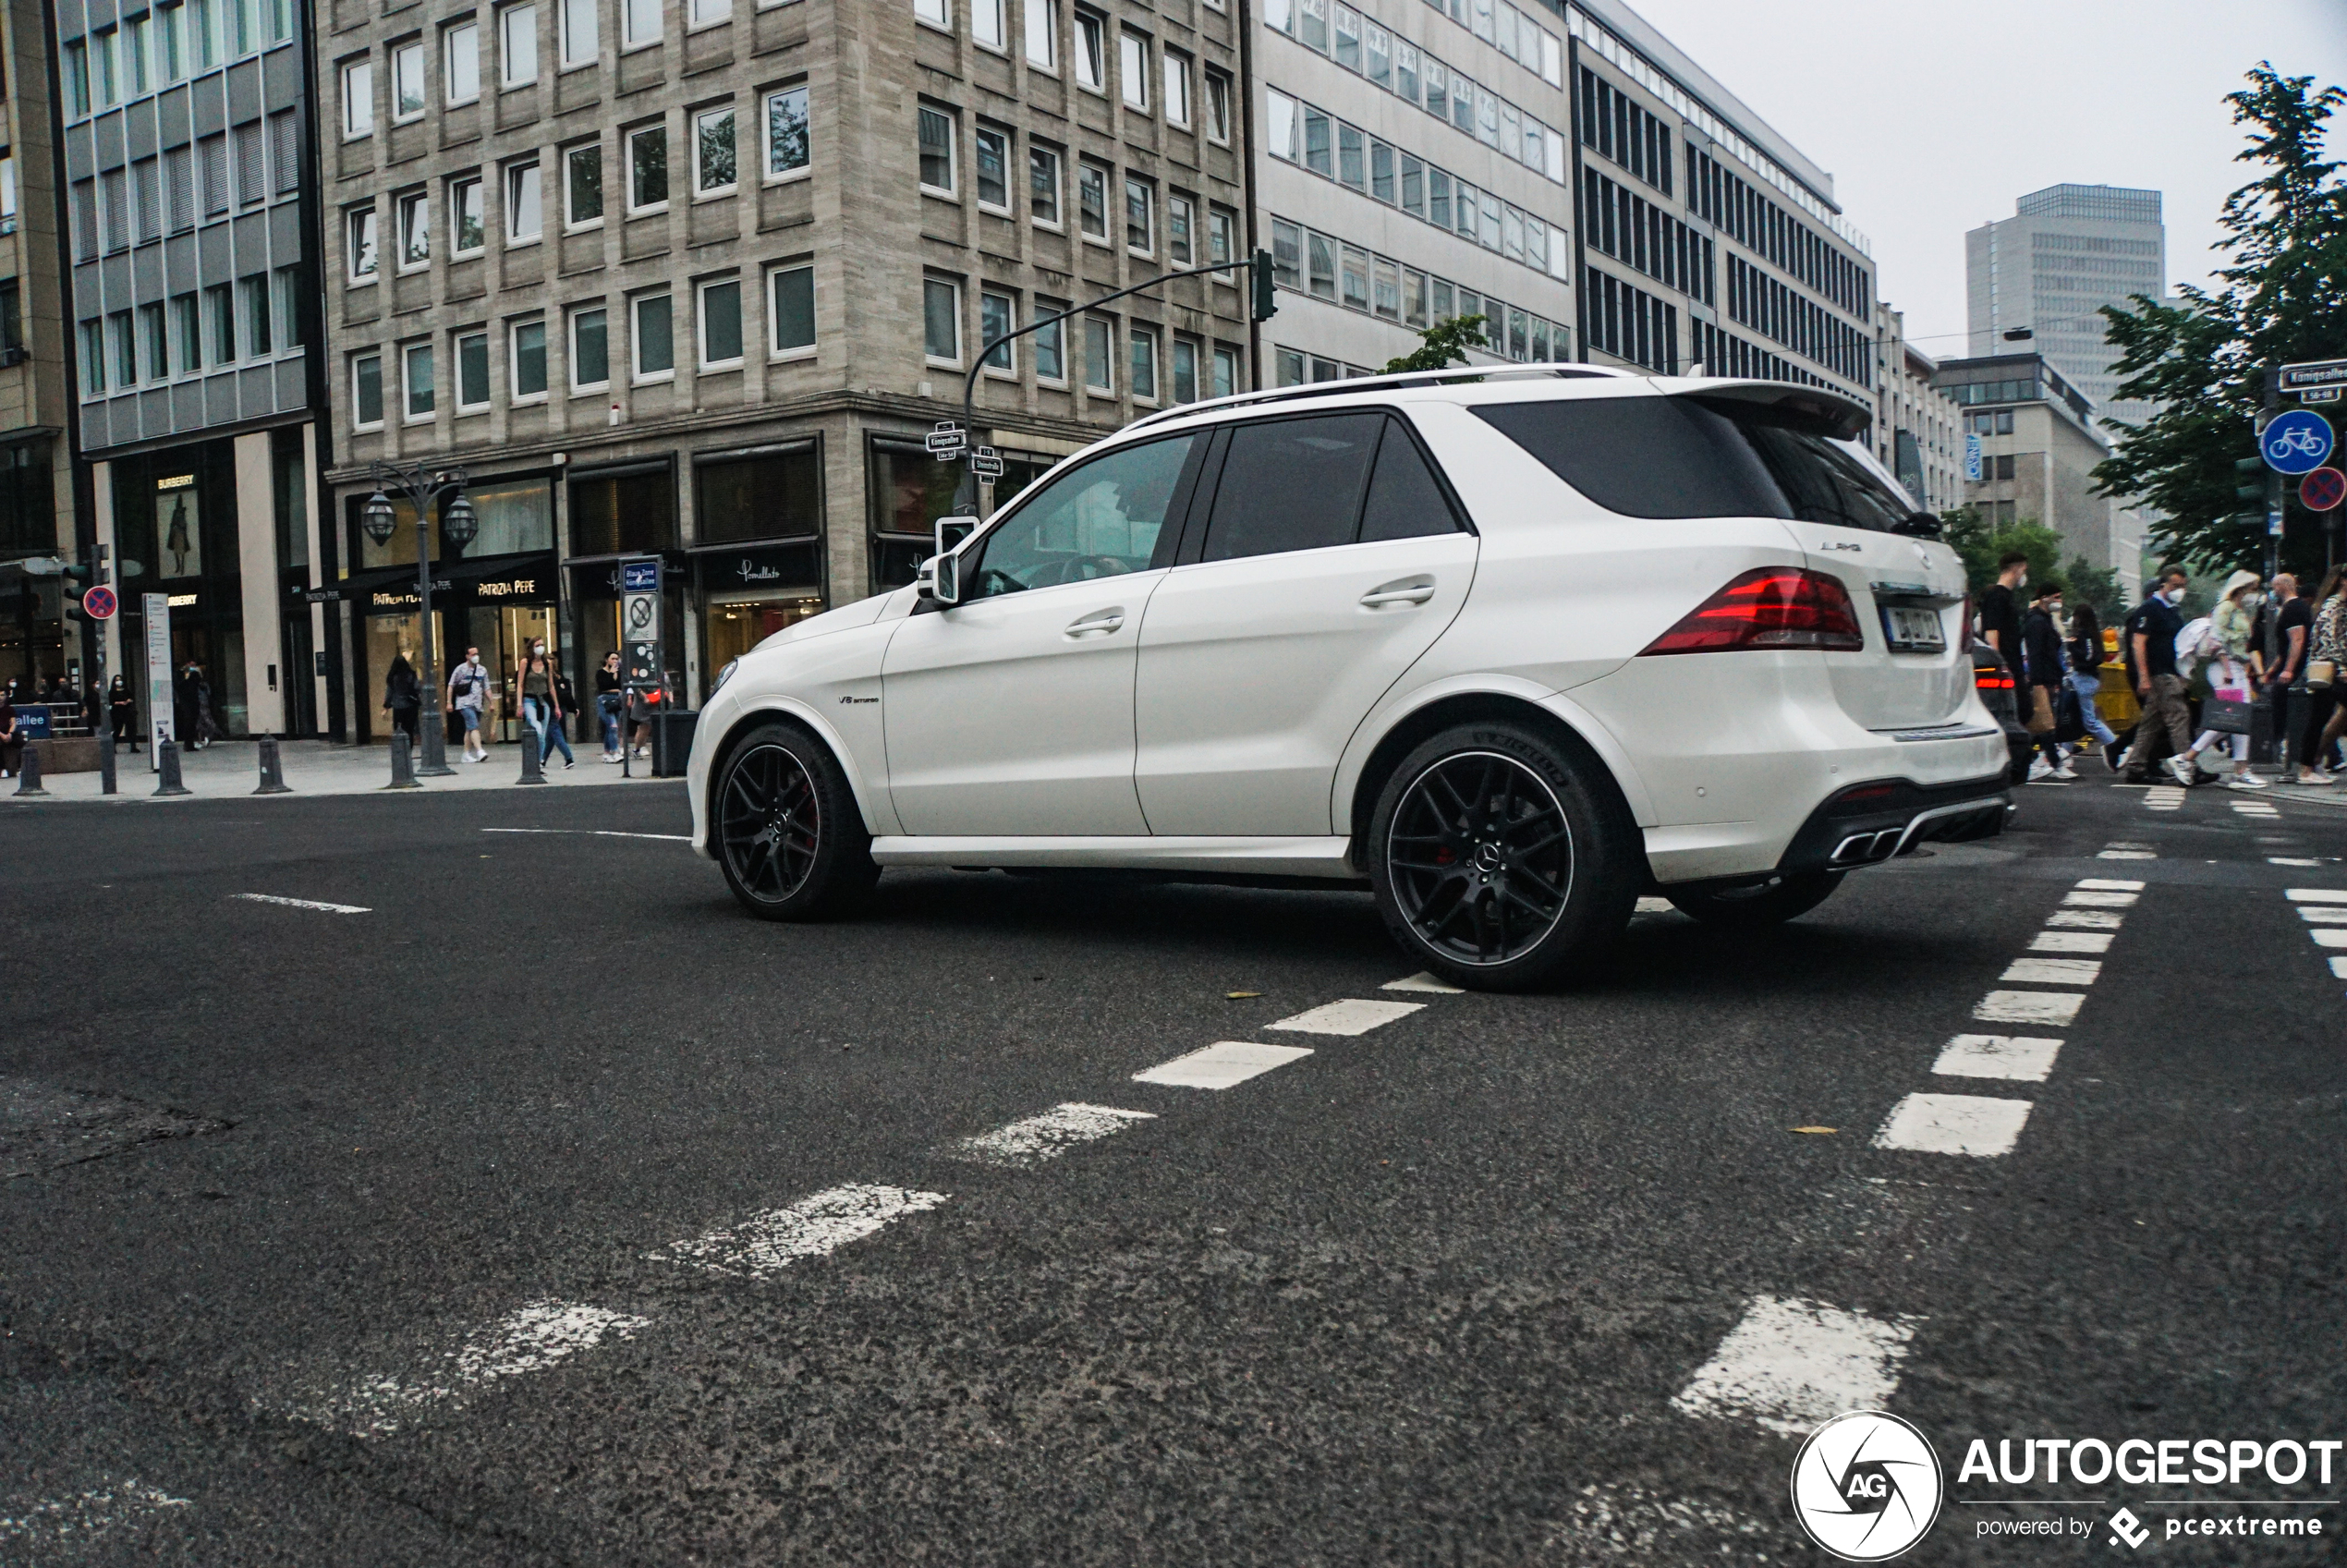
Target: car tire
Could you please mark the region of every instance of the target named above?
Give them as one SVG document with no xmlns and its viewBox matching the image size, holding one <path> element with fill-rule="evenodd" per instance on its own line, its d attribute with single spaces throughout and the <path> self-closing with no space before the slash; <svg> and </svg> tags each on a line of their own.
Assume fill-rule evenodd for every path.
<svg viewBox="0 0 2347 1568">
<path fill-rule="evenodd" d="M 1462 725 L 1433 736 L 1406 756 L 1382 786 L 1372 819 L 1365 860 L 1380 913 L 1396 942 L 1433 974 L 1462 988 L 1497 991 L 1534 990 L 1585 976 L 1619 941 L 1634 908 L 1644 867 L 1636 829 L 1600 761 L 1583 746 L 1523 726 L 1502 723 Z"/>
<path fill-rule="evenodd" d="M 870 840 L 845 773 L 828 747 L 799 724 L 772 722 L 742 736 L 719 765 L 711 796 L 710 830 L 729 887 L 745 908 L 762 918 L 784 921 L 822 920 L 853 912 L 871 891 L 881 872 L 870 853 Z"/>
<path fill-rule="evenodd" d="M 1842 881 L 1846 872 L 1817 871 L 1782 876 L 1753 886 L 1725 889 L 1663 890 L 1664 896 L 1681 912 L 1709 924 L 1746 929 L 1783 923 L 1808 912 L 1828 898 Z"/>
</svg>

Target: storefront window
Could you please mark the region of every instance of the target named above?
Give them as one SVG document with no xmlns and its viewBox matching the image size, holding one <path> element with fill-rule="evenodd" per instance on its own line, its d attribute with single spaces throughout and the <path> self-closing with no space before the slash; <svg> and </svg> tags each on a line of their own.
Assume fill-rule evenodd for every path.
<svg viewBox="0 0 2347 1568">
<path fill-rule="evenodd" d="M 525 552 L 551 551 L 554 546 L 552 480 L 542 478 L 489 481 L 467 489 L 479 519 L 479 533 L 464 553 L 473 558 Z"/>
<path fill-rule="evenodd" d="M 936 461 L 917 443 L 874 439 L 870 448 L 869 502 L 872 540 L 872 583 L 875 590 L 887 590 L 912 581 L 920 561 L 932 553 L 933 525 L 937 518 L 954 515 L 954 503 L 961 474 L 960 467 Z"/>
<path fill-rule="evenodd" d="M 697 483 L 695 544 L 711 545 L 764 539 L 806 537 L 820 531 L 821 510 L 818 448 L 811 443 L 793 451 L 699 464 L 696 473 Z"/>
<path fill-rule="evenodd" d="M 581 556 L 660 553 L 675 548 L 676 541 L 676 510 L 674 471 L 664 463 L 655 468 L 570 480 L 571 555 Z"/>
</svg>

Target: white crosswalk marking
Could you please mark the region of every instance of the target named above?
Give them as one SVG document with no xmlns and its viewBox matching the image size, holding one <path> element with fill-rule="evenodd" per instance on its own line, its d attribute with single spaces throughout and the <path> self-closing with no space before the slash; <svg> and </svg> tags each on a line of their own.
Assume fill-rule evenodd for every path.
<svg viewBox="0 0 2347 1568">
<path fill-rule="evenodd" d="M 1635 913 L 1655 915 L 1674 913 L 1675 907 L 1668 898 L 1653 896 L 1642 896 L 1636 901 Z"/>
<path fill-rule="evenodd" d="M 2267 857 L 2268 863 L 2279 866 L 2300 868 L 2315 868 L 2322 866 L 2325 862 L 2319 858 L 2281 857 Z"/>
<path fill-rule="evenodd" d="M 651 1324 L 650 1319 L 584 1304 L 543 1300 L 528 1304 L 444 1350 L 415 1375 L 378 1374 L 364 1378 L 319 1401 L 297 1406 L 294 1413 L 330 1428 L 359 1436 L 381 1436 L 395 1431 L 427 1407 L 460 1401 L 473 1392 L 498 1381 L 547 1368 L 613 1338 L 626 1339 Z"/>
<path fill-rule="evenodd" d="M 1403 978 L 1384 983 L 1380 989 L 1384 991 L 1447 995 L 1464 994 L 1462 989 L 1438 979 L 1429 973 L 1422 971 Z"/>
<path fill-rule="evenodd" d="M 1933 1066 L 1936 1075 L 2042 1082 L 2047 1079 L 2062 1041 L 2057 1039 L 1962 1034 L 1952 1037 Z"/>
<path fill-rule="evenodd" d="M 139 1515 L 161 1510 L 189 1507 L 192 1503 L 132 1477 L 118 1479 L 101 1476 L 91 1489 L 72 1494 L 18 1504 L 0 1513 L 0 1549 L 11 1542 L 53 1542 L 61 1553 L 79 1562 L 91 1538 L 120 1524 L 131 1523 Z M 20 1557 L 13 1550 L 0 1551 L 10 1562 L 64 1561 L 65 1556 L 48 1560 L 46 1545 L 40 1553 Z"/>
<path fill-rule="evenodd" d="M 2292 888 L 2286 890 L 2285 897 L 2294 903 L 2329 904 L 2347 904 L 2347 890 L 2307 888 Z"/>
<path fill-rule="evenodd" d="M 236 899 L 315 911 L 341 914 L 353 914 L 372 912 L 370 906 L 357 906 L 254 893 L 233 894 Z"/>
<path fill-rule="evenodd" d="M 1892 1322 L 1806 1300 L 1762 1295 L 1755 1299 L 1741 1321 L 1725 1336 L 1712 1356 L 1671 1402 L 1676 1411 L 1699 1418 L 1744 1418 L 1782 1435 L 1798 1435 L 1846 1410 L 1884 1408 L 1897 1387 L 1899 1367 L 1914 1334 L 1911 1323 Z"/>
<path fill-rule="evenodd" d="M 957 1142 L 941 1152 L 949 1157 L 979 1163 L 1018 1168 L 1032 1167 L 1056 1158 L 1078 1145 L 1117 1133 L 1137 1121 L 1155 1119 L 1155 1113 L 1066 1101 L 1050 1111 Z"/>
<path fill-rule="evenodd" d="M 2113 939 L 2110 932 L 2059 930 L 2039 931 L 2034 938 L 2030 945 L 2032 952 L 2099 954 L 2107 952 Z"/>
<path fill-rule="evenodd" d="M 1246 1041 L 1222 1041 L 1134 1075 L 1134 1081 L 1159 1085 L 1220 1090 L 1312 1054 L 1311 1049 Z"/>
<path fill-rule="evenodd" d="M 1426 1003 L 1352 999 L 1330 1003 L 1269 1025 L 1271 1029 L 1342 1036 L 1357 1036 L 1423 1009 Z"/>
<path fill-rule="evenodd" d="M 2078 881 L 2075 886 L 2080 889 L 2092 891 L 2140 893 L 2146 884 L 2139 880 L 2088 878 Z"/>
<path fill-rule="evenodd" d="M 2297 906 L 2297 912 L 2304 922 L 2311 924 L 2335 924 L 2347 923 L 2347 906 L 2309 905 Z"/>
<path fill-rule="evenodd" d="M 2061 1025 L 2073 1023 L 2086 998 L 2082 992 L 1999 991 L 1991 991 L 1974 1009 L 1974 1017 L 1981 1021 Z"/>
<path fill-rule="evenodd" d="M 2146 850 L 2123 849 L 2105 849 L 2098 852 L 2098 858 L 2107 860 L 2145 860 L 2159 858 L 2156 852 Z"/>
<path fill-rule="evenodd" d="M 933 1209 L 946 1201 L 947 1195 L 877 1185 L 850 1184 L 821 1192 L 786 1208 L 757 1213 L 740 1223 L 695 1239 L 676 1242 L 664 1251 L 648 1255 L 653 1261 L 676 1262 L 723 1275 L 764 1278 L 800 1259 L 826 1255 L 842 1246 L 874 1234 L 895 1219 Z"/>
<path fill-rule="evenodd" d="M 2101 891 L 2081 889 L 2067 893 L 2062 900 L 2064 906 L 2075 907 L 2092 907 L 2122 908 L 2131 907 L 2137 902 L 2140 895 L 2134 893 Z"/>
<path fill-rule="evenodd" d="M 2327 948 L 2347 948 L 2347 928 L 2329 926 L 2319 926 L 2310 930 L 2310 935 L 2317 946 Z"/>
<path fill-rule="evenodd" d="M 2049 927 L 2114 931 L 2120 928 L 2125 917 L 2114 912 L 2088 909 L 2058 909 L 2050 914 L 2046 923 Z"/>
<path fill-rule="evenodd" d="M 1995 1158 L 2010 1152 L 2016 1143 L 2032 1105 L 2028 1100 L 1931 1093 L 1911 1093 L 1899 1102 L 1874 1140 L 1875 1148 Z"/>
<path fill-rule="evenodd" d="M 2011 984 L 2092 985 L 2099 976 L 2100 961 L 2082 959 L 2022 958 L 2013 961 L 2000 978 L 2001 982 Z"/>
<path fill-rule="evenodd" d="M 2335 978 L 2347 978 L 2347 957 L 2334 956 L 2329 960 L 2329 970 Z"/>
</svg>

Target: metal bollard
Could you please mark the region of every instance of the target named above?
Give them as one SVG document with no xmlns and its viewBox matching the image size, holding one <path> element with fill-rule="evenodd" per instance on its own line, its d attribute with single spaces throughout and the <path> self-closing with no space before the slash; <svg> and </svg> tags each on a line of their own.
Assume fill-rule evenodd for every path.
<svg viewBox="0 0 2347 1568">
<path fill-rule="evenodd" d="M 259 740 L 259 785 L 253 793 L 259 795 L 291 793 L 283 777 L 279 743 L 274 736 L 265 735 Z"/>
<path fill-rule="evenodd" d="M 422 787 L 417 781 L 414 773 L 409 736 L 404 729 L 395 728 L 390 739 L 391 765 L 391 782 L 384 787 L 390 789 L 415 789 Z"/>
<path fill-rule="evenodd" d="M 156 752 L 159 778 L 158 788 L 153 792 L 156 796 L 186 796 L 193 793 L 182 784 L 179 748 L 175 740 L 164 740 L 158 743 Z"/>
<path fill-rule="evenodd" d="M 522 772 L 517 784 L 544 784 L 548 783 L 543 772 L 541 749 L 541 733 L 526 722 L 520 727 L 520 739 L 522 753 Z"/>
<path fill-rule="evenodd" d="M 28 742 L 23 746 L 20 758 L 18 789 L 14 793 L 20 797 L 47 797 L 49 794 L 42 784 L 40 752 L 34 744 Z"/>
</svg>

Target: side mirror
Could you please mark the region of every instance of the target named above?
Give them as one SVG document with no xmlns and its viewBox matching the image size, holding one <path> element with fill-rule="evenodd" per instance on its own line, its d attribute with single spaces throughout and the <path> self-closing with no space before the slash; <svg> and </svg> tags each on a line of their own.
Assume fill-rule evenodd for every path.
<svg viewBox="0 0 2347 1568">
<path fill-rule="evenodd" d="M 961 597 L 958 548 L 978 529 L 979 519 L 972 517 L 955 517 L 937 519 L 934 525 L 935 556 L 930 565 L 931 579 L 929 594 L 942 607 L 957 604 Z"/>
</svg>

